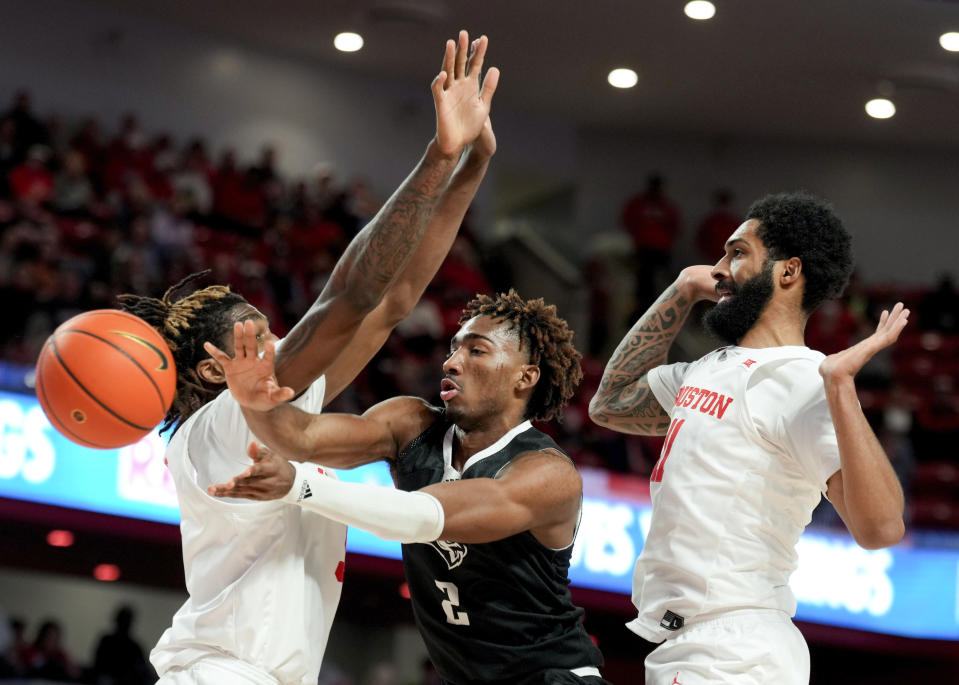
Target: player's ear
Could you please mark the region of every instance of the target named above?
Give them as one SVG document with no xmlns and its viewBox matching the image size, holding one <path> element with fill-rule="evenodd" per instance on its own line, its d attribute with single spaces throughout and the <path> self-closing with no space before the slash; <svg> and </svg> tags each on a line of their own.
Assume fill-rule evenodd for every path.
<svg viewBox="0 0 959 685">
<path fill-rule="evenodd" d="M 211 358 L 206 358 L 197 363 L 195 370 L 200 379 L 208 383 L 217 384 L 222 384 L 226 382 L 226 377 L 220 364 L 215 360 Z"/>
<path fill-rule="evenodd" d="M 532 365 L 523 365 L 520 370 L 520 376 L 517 385 L 517 390 L 526 390 L 532 388 L 538 382 L 540 375 L 540 370 L 538 366 Z"/>
<path fill-rule="evenodd" d="M 783 285 L 788 285 L 795 282 L 799 277 L 802 272 L 802 263 L 800 257 L 793 257 L 784 261 L 783 270 L 780 279 Z"/>
</svg>

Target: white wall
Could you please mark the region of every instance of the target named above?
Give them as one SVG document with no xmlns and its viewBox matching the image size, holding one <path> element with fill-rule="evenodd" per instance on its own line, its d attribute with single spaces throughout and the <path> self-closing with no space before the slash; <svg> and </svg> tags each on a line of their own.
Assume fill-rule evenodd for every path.
<svg viewBox="0 0 959 685">
<path fill-rule="evenodd" d="M 627 198 L 643 186 L 650 171 L 660 171 L 667 180 L 667 191 L 683 211 L 683 232 L 677 264 L 686 264 L 697 258 L 692 243 L 699 221 L 709 208 L 713 191 L 722 185 L 736 192 L 738 209 L 744 212 L 751 201 L 768 192 L 805 189 L 832 201 L 853 236 L 858 268 L 868 281 L 929 282 L 940 272 L 950 271 L 959 277 L 959 191 L 959 162 L 956 149 L 881 148 L 829 143 L 731 140 L 718 141 L 692 136 L 663 136 L 590 131 L 580 137 L 580 189 L 577 222 L 588 234 L 619 231 L 619 213 Z"/>
</svg>

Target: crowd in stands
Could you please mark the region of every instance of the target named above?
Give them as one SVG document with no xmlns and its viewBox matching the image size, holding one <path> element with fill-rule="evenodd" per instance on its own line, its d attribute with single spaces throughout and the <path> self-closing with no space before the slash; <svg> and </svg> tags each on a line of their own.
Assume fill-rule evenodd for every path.
<svg viewBox="0 0 959 685">
<path fill-rule="evenodd" d="M 76 660 L 63 645 L 63 630 L 59 621 L 49 618 L 41 621 L 30 639 L 25 621 L 16 617 L 7 618 L 0 614 L 5 623 L 0 629 L 0 679 L 28 679 L 32 682 L 79 682 L 100 685 L 150 685 L 156 681 L 156 674 L 146 659 L 146 653 L 132 635 L 135 613 L 132 607 L 123 605 L 115 612 L 113 630 L 100 634 L 93 654 L 88 664 Z"/>
<path fill-rule="evenodd" d="M 169 135 L 143 132 L 136 115 L 125 115 L 114 135 L 93 117 L 76 123 L 36 114 L 28 92 L 21 91 L 0 118 L 0 293 L 8 318 L 0 334 L 0 360 L 32 365 L 46 337 L 62 322 L 81 311 L 114 306 L 117 293 L 157 294 L 190 273 L 210 268 L 209 282 L 228 283 L 269 317 L 273 330 L 282 337 L 317 296 L 344 246 L 375 214 L 381 203 L 362 179 L 342 183 L 329 164 L 318 164 L 308 179 L 288 180 L 278 170 L 277 151 L 266 145 L 257 160 L 245 163 L 229 148 L 215 158 L 201 137 L 179 144 Z M 828 354 L 844 348 L 871 330 L 879 310 L 900 298 L 914 310 L 913 321 L 898 345 L 873 361 L 862 374 L 863 404 L 907 487 L 936 496 L 909 501 L 916 522 L 959 528 L 959 472 L 954 463 L 959 421 L 959 293 L 946 276 L 933 290 L 908 292 L 853 281 L 844 299 L 824 305 L 811 319 L 806 332 L 809 345 Z M 463 305 L 476 293 L 505 288 L 467 224 L 421 303 L 352 387 L 335 401 L 336 411 L 363 411 L 380 399 L 402 393 L 437 399 L 439 370 Z M 611 321 L 613 291 L 601 259 L 583 263 L 583 281 L 589 285 L 589 326 L 582 339 L 584 380 L 562 423 L 547 428 L 579 464 L 648 476 L 658 457 L 662 439 L 620 435 L 594 425 L 588 418 L 587 405 L 597 386 L 608 354 L 631 321 Z M 632 312 L 642 312 L 679 266 L 671 260 L 682 225 L 682 211 L 668 196 L 665 178 L 653 173 L 642 190 L 624 204 L 621 221 L 633 245 L 632 265 L 636 276 Z M 711 263 L 740 221 L 731 191 L 721 190 L 695 232 L 695 245 L 702 259 Z"/>
</svg>

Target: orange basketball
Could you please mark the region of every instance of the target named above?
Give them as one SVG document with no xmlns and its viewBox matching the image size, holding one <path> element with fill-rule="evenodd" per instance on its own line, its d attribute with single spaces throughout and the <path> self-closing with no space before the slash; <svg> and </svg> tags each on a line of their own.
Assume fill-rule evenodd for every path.
<svg viewBox="0 0 959 685">
<path fill-rule="evenodd" d="M 60 325 L 49 338 L 40 352 L 36 369 L 36 391 L 43 410 L 53 426 L 66 437 L 81 445 L 97 448 L 114 448 L 134 443 L 148 433 L 163 419 L 173 400 L 176 388 L 176 367 L 169 347 L 154 328 L 138 317 L 119 310 L 100 309 L 79 314 Z"/>
</svg>

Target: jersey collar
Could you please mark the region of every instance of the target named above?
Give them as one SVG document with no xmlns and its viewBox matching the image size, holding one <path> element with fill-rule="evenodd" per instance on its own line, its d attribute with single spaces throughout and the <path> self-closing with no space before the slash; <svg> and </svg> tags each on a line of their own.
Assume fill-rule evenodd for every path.
<svg viewBox="0 0 959 685">
<path fill-rule="evenodd" d="M 502 450 L 515 436 L 532 428 L 531 422 L 526 420 L 509 431 L 493 444 L 471 456 L 464 465 L 463 472 L 483 459 Z M 455 426 L 451 425 L 444 436 L 443 447 L 444 471 L 444 481 L 460 479 L 462 473 L 456 470 L 452 465 L 454 430 Z"/>
</svg>

